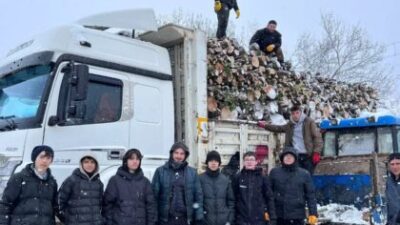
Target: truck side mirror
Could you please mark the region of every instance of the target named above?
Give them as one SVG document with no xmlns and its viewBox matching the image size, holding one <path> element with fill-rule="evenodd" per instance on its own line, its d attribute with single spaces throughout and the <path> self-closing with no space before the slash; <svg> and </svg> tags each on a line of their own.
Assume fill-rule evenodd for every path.
<svg viewBox="0 0 400 225">
<path fill-rule="evenodd" d="M 70 73 L 69 82 L 71 86 L 70 99 L 72 101 L 81 101 L 86 100 L 87 94 L 87 89 L 89 77 L 89 68 L 87 65 L 79 64 L 77 65 L 71 64 L 71 68 Z"/>
</svg>

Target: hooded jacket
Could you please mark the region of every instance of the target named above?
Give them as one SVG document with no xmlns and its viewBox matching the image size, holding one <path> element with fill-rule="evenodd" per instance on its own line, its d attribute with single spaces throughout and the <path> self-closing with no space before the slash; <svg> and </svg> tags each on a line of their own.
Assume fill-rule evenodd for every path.
<svg viewBox="0 0 400 225">
<path fill-rule="evenodd" d="M 140 168 L 133 173 L 131 173 L 122 165 L 118 170 L 116 175 L 111 178 L 107 186 L 104 196 L 104 214 L 106 218 L 106 225 L 155 225 L 157 214 L 156 204 L 149 180 L 145 177 L 141 168 Z"/>
<path fill-rule="evenodd" d="M 33 168 L 33 164 L 28 164 L 22 171 L 11 176 L 4 191 L 0 204 L 0 225 L 55 225 L 55 217 L 58 213 L 57 194 L 57 184 L 51 173 L 49 168 L 46 176 L 42 179 L 37 176 Z"/>
<path fill-rule="evenodd" d="M 270 183 L 272 191 L 274 195 L 275 206 L 277 217 L 278 218 L 286 220 L 295 219 L 306 219 L 305 209 L 306 205 L 308 206 L 310 215 L 318 216 L 317 211 L 317 205 L 316 201 L 315 190 L 311 176 L 308 171 L 307 171 L 297 166 L 297 154 L 294 148 L 286 147 L 284 151 L 280 156 L 283 166 L 272 169 L 270 173 Z M 296 161 L 291 165 L 283 165 L 283 157 L 288 154 L 292 154 L 295 158 Z"/>
<path fill-rule="evenodd" d="M 100 179 L 99 172 L 99 167 L 97 159 L 92 155 L 86 155 L 81 158 L 80 168 L 75 169 L 71 175 L 64 182 L 60 188 L 58 197 L 60 209 L 61 220 L 67 225 L 102 225 L 104 221 L 101 214 L 102 207 L 103 185 Z M 91 177 L 84 170 L 82 166 L 82 159 L 89 158 L 94 160 L 96 164 L 96 168 Z"/>
</svg>

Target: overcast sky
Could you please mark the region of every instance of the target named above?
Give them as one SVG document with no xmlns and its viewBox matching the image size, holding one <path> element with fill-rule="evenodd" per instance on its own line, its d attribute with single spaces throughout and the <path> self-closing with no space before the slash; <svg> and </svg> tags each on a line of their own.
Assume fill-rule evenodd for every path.
<svg viewBox="0 0 400 225">
<path fill-rule="evenodd" d="M 300 35 L 306 31 L 318 32 L 321 13 L 332 13 L 348 24 L 359 24 L 366 29 L 371 39 L 386 45 L 388 49 L 386 56 L 386 63 L 394 68 L 394 72 L 400 76 L 400 26 L 396 23 L 400 22 L 400 0 L 287 0 L 283 1 L 277 0 L 273 1 L 267 0 L 237 0 L 241 11 L 241 18 L 234 21 L 237 29 L 253 24 L 265 25 L 269 19 L 274 19 L 278 21 L 278 29 L 283 35 L 283 47 L 288 56 L 290 56 Z M 0 5 L 1 12 L 0 17 L 0 57 L 4 56 L 8 50 L 25 41 L 35 34 L 58 25 L 70 23 L 83 17 L 101 12 L 113 10 L 139 8 L 153 8 L 158 15 L 169 15 L 175 10 L 181 9 L 185 12 L 190 13 L 202 14 L 206 17 L 216 21 L 216 16 L 213 10 L 213 0 L 87 0 L 1 0 Z"/>
</svg>

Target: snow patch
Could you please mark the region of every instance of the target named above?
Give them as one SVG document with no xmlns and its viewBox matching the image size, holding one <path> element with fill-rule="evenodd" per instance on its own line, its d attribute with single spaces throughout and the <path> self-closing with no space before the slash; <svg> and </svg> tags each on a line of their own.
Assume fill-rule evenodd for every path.
<svg viewBox="0 0 400 225">
<path fill-rule="evenodd" d="M 353 206 L 351 205 L 330 204 L 328 205 L 322 206 L 318 206 L 318 213 L 320 217 L 320 220 L 327 221 L 335 223 L 344 223 L 348 224 L 367 225 L 370 223 L 364 219 L 368 219 L 366 215 L 368 215 L 369 209 L 365 208 L 361 210 L 359 210 Z"/>
</svg>

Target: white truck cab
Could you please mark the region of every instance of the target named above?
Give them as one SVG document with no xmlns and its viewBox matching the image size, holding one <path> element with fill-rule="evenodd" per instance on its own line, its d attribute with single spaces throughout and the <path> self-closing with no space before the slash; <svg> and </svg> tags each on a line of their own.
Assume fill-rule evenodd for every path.
<svg viewBox="0 0 400 225">
<path fill-rule="evenodd" d="M 151 177 L 155 169 L 163 164 L 169 158 L 169 148 L 174 142 L 184 140 L 192 152 L 189 161 L 193 166 L 200 167 L 208 150 L 220 149 L 225 165 L 236 150 L 242 152 L 253 149 L 258 145 L 275 143 L 266 131 L 247 131 L 247 125 L 234 125 L 218 130 L 218 126 L 213 125 L 213 135 L 209 135 L 207 116 L 207 37 L 203 32 L 170 25 L 145 33 L 134 39 L 99 30 L 87 28 L 81 24 L 58 27 L 35 37 L 14 49 L 0 63 L 0 194 L 12 173 L 19 171 L 31 162 L 31 150 L 38 145 L 49 145 L 56 151 L 51 170 L 59 184 L 78 166 L 80 157 L 89 151 L 98 158 L 102 181 L 107 182 L 121 164 L 121 156 L 130 148 L 140 149 L 144 155 L 142 166 L 146 176 Z M 113 20 L 123 28 L 134 26 L 144 29 L 143 23 L 137 22 L 146 18 L 147 24 L 155 24 L 155 17 L 152 11 L 132 10 L 89 18 L 80 21 L 85 25 L 111 26 Z M 217 136 L 224 131 L 228 136 Z M 132 24 L 125 23 L 131 20 Z"/>
</svg>

